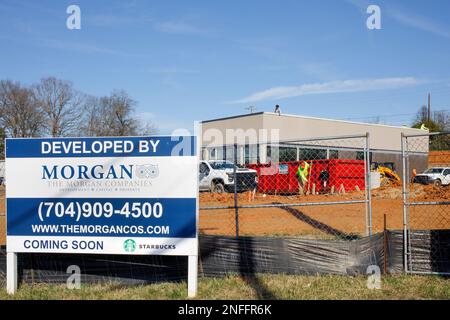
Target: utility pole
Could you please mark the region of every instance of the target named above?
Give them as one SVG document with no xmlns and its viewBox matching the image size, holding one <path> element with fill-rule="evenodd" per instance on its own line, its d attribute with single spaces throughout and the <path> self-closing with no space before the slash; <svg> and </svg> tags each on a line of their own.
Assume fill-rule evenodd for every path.
<svg viewBox="0 0 450 320">
<path fill-rule="evenodd" d="M 431 95 L 429 92 L 428 97 L 428 110 L 427 117 L 428 123 L 431 119 Z"/>
</svg>

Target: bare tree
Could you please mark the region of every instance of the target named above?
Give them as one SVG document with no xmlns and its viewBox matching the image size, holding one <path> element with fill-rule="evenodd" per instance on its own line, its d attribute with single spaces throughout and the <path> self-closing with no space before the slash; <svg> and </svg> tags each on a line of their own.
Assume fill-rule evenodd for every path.
<svg viewBox="0 0 450 320">
<path fill-rule="evenodd" d="M 422 106 L 418 111 L 416 115 L 415 119 L 413 123 L 413 127 L 420 128 L 421 124 L 425 124 L 427 128 L 429 128 L 431 132 L 447 131 L 450 130 L 450 113 L 445 110 L 436 111 L 432 112 L 430 120 L 428 120 L 428 109 L 426 106 Z"/>
<path fill-rule="evenodd" d="M 428 109 L 426 106 L 422 106 L 417 113 L 415 121 L 413 124 L 412 128 L 421 128 L 423 124 L 428 128 L 430 132 L 441 132 L 449 129 L 449 117 L 446 111 L 437 111 L 433 112 L 431 119 L 428 120 Z M 446 135 L 439 135 L 430 137 L 430 150 L 450 150 L 450 138 Z"/>
<path fill-rule="evenodd" d="M 156 133 L 156 127 L 151 123 L 142 121 L 134 116 L 134 107 L 136 103 L 124 90 L 116 91 L 112 92 L 110 96 L 98 98 L 94 97 L 89 97 L 84 105 L 83 112 L 84 116 L 80 130 L 84 135 L 91 136 L 114 136 L 137 135 L 147 135 Z"/>
<path fill-rule="evenodd" d="M 47 128 L 47 133 L 53 137 L 74 135 L 79 126 L 79 122 L 81 117 L 82 95 L 74 89 L 71 82 L 57 79 L 54 77 L 41 79 L 40 83 L 36 84 L 33 88 L 39 106 L 45 117 Z"/>
<path fill-rule="evenodd" d="M 136 102 L 123 90 L 113 92 L 108 96 L 99 98 L 94 96 L 86 96 L 75 90 L 70 82 L 57 79 L 53 77 L 43 79 L 30 89 L 9 81 L 0 81 L 0 125 L 7 136 L 16 137 L 24 137 L 48 135 L 55 137 L 76 135 L 93 136 L 149 135 L 156 133 L 156 128 L 150 121 L 143 121 L 135 116 L 134 109 Z"/>
<path fill-rule="evenodd" d="M 102 119 L 100 109 L 100 98 L 93 96 L 88 96 L 84 99 L 84 103 L 82 109 L 82 118 L 79 123 L 78 130 L 78 135 L 83 136 L 98 136 L 102 135 L 104 125 Z"/>
<path fill-rule="evenodd" d="M 153 135 L 157 133 L 158 133 L 158 129 L 156 125 L 148 120 L 140 120 L 139 123 L 139 131 L 137 135 Z"/>
<path fill-rule="evenodd" d="M 428 121 L 428 110 L 427 106 L 423 105 L 422 105 L 417 112 L 415 117 L 414 124 L 420 124 L 424 123 Z"/>
<path fill-rule="evenodd" d="M 44 127 L 44 116 L 40 110 L 37 102 L 31 90 L 21 86 L 19 82 L 14 83 L 8 80 L 0 82 L 0 120 L 6 135 L 12 137 L 31 137 L 38 136 L 41 134 Z"/>
<path fill-rule="evenodd" d="M 450 112 L 449 112 L 445 110 L 440 110 L 442 111 L 435 111 L 433 114 L 433 118 L 434 120 L 439 126 L 444 131 L 449 131 L 450 129 Z"/>
<path fill-rule="evenodd" d="M 134 111 L 134 107 L 136 103 L 125 91 L 121 90 L 122 91 L 114 91 L 111 96 L 103 100 L 104 105 L 106 109 L 108 118 L 106 119 L 110 122 L 111 128 L 114 134 L 119 136 L 130 135 L 136 135 L 138 127 L 138 122 L 132 115 Z"/>
</svg>

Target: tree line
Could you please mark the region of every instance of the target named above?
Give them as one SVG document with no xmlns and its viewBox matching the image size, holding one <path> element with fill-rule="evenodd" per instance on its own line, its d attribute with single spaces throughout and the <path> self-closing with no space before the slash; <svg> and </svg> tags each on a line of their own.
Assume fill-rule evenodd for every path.
<svg viewBox="0 0 450 320">
<path fill-rule="evenodd" d="M 0 129 L 4 137 L 43 137 L 100 136 L 148 135 L 157 132 L 156 128 L 152 123 L 138 119 L 134 113 L 136 103 L 125 90 L 113 90 L 109 96 L 98 97 L 87 95 L 75 89 L 71 82 L 51 77 L 47 77 L 28 87 L 10 80 L 0 80 Z"/>
<path fill-rule="evenodd" d="M 423 106 L 419 108 L 412 126 L 414 128 L 421 128 L 422 124 L 426 126 L 431 132 L 441 132 L 450 131 L 450 113 L 446 110 L 437 111 L 433 111 L 428 114 L 428 106 Z"/>
<path fill-rule="evenodd" d="M 423 125 L 431 132 L 450 132 L 450 113 L 447 111 L 440 111 L 428 112 L 427 106 L 423 106 L 419 108 L 412 126 L 414 128 L 422 128 Z M 450 134 L 444 134 L 442 135 L 430 136 L 429 147 L 430 145 L 430 150 L 442 151 L 443 150 L 450 150 Z"/>
</svg>

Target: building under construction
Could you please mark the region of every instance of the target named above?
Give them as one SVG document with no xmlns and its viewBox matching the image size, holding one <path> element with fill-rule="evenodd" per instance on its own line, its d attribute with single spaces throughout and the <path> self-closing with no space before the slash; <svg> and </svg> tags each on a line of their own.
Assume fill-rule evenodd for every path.
<svg viewBox="0 0 450 320">
<path fill-rule="evenodd" d="M 234 144 L 237 143 L 237 162 L 242 165 L 247 164 L 268 163 L 272 161 L 283 162 L 316 159 L 348 159 L 363 160 L 365 155 L 360 151 L 361 146 L 356 146 L 351 139 L 336 139 L 324 140 L 320 143 L 312 143 L 312 139 L 323 138 L 349 137 L 369 134 L 370 164 L 391 164 L 396 171 L 401 172 L 402 168 L 401 143 L 401 134 L 411 135 L 424 133 L 423 130 L 405 127 L 375 124 L 292 115 L 269 112 L 259 112 L 203 121 L 201 126 L 202 132 L 202 158 L 206 160 L 234 160 Z M 410 155 L 411 168 L 421 171 L 428 167 L 428 143 L 424 143 L 423 148 Z"/>
</svg>

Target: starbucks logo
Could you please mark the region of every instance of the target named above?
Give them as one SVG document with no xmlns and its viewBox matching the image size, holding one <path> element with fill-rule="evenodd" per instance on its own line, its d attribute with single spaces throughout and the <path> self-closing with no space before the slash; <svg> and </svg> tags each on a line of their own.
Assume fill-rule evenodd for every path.
<svg viewBox="0 0 450 320">
<path fill-rule="evenodd" d="M 134 252 L 136 248 L 136 243 L 135 241 L 131 239 L 128 239 L 124 241 L 123 247 L 126 252 Z"/>
</svg>

